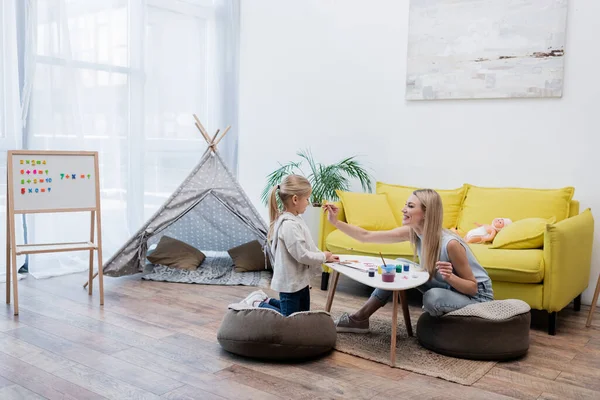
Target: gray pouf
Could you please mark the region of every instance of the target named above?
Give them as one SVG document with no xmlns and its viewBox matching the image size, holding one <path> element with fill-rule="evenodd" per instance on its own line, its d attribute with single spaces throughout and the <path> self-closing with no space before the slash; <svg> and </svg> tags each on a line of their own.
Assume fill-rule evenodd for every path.
<svg viewBox="0 0 600 400">
<path fill-rule="evenodd" d="M 529 344 L 529 334 L 531 317 L 529 305 L 521 300 L 509 299 L 473 304 L 439 317 L 433 317 L 428 313 L 423 313 L 418 320 L 417 329 L 417 337 L 420 344 L 424 347 L 435 352 L 452 357 L 480 360 L 505 360 L 520 357 L 528 352 Z"/>
<path fill-rule="evenodd" d="M 238 355 L 262 359 L 281 360 L 299 359 L 316 357 L 332 350 L 336 342 L 337 334 L 333 320 L 328 312 L 322 311 L 299 312 L 286 317 L 273 310 L 260 308 L 252 308 L 242 305 L 230 305 L 218 331 L 217 338 L 221 346 L 227 351 Z"/>
</svg>

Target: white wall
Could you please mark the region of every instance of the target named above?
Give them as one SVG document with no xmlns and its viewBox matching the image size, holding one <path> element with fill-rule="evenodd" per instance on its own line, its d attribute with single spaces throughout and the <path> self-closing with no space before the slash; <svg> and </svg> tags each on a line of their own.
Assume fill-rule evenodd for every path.
<svg viewBox="0 0 600 400">
<path fill-rule="evenodd" d="M 564 93 L 562 99 L 523 99 L 408 102 L 404 100 L 409 2 L 394 0 L 255 0 L 242 2 L 241 25 L 239 180 L 266 219 L 267 214 L 259 199 L 266 175 L 277 167 L 277 163 L 295 158 L 295 151 L 310 146 L 318 161 L 328 163 L 357 153 L 372 168 L 375 179 L 394 183 L 442 188 L 458 187 L 464 182 L 485 186 L 514 186 L 552 188 L 573 185 L 582 208 L 591 207 L 600 224 L 600 179 L 595 171 L 600 171 L 599 95 L 600 85 L 597 72 L 600 61 L 597 40 L 600 36 L 600 1 L 569 1 Z M 600 225 L 596 226 L 596 235 L 590 284 L 582 301 L 590 303 L 600 269 Z"/>
</svg>

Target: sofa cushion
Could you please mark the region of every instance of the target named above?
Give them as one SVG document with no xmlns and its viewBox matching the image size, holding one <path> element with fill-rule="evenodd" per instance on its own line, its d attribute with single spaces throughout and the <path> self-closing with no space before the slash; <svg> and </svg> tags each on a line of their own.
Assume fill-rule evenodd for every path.
<svg viewBox="0 0 600 400">
<path fill-rule="evenodd" d="M 516 221 L 501 229 L 495 237 L 491 247 L 495 249 L 534 249 L 543 247 L 544 239 L 544 235 L 547 224 L 553 224 L 556 218 L 552 217 L 550 219 L 538 218 L 528 218 Z"/>
<path fill-rule="evenodd" d="M 569 215 L 570 203 L 574 193 L 574 187 L 567 187 L 559 189 L 498 188 L 479 187 L 467 184 L 467 191 L 458 224 L 458 228 L 465 233 L 476 227 L 474 223 L 490 224 L 494 218 L 509 218 L 513 221 L 529 218 L 543 218 L 548 219 L 555 216 L 557 222 L 566 219 Z"/>
<path fill-rule="evenodd" d="M 469 244 L 470 247 L 482 266 L 485 268 L 493 282 L 498 281 L 521 283 L 538 283 L 542 281 L 544 277 L 543 250 L 539 249 L 524 249 L 520 250 L 504 249 L 493 249 L 490 245 L 480 244 Z"/>
<path fill-rule="evenodd" d="M 394 258 L 399 257 L 410 257 L 414 254 L 412 248 L 409 242 L 393 243 L 389 244 L 365 243 L 360 242 L 350 237 L 339 230 L 336 229 L 327 236 L 326 241 L 326 245 L 327 249 L 335 254 L 355 254 L 373 256 L 379 256 L 380 251 L 384 257 Z"/>
<path fill-rule="evenodd" d="M 379 194 L 363 193 L 347 192 L 335 190 L 342 203 L 346 214 L 346 219 L 349 224 L 356 225 L 368 230 L 389 230 L 398 227 L 390 206 L 385 195 Z"/>
<path fill-rule="evenodd" d="M 443 219 L 443 227 L 448 228 L 456 227 L 459 215 L 466 190 L 466 185 L 456 189 L 435 189 L 440 196 L 442 201 L 444 214 Z M 418 187 L 405 186 L 389 184 L 381 182 L 376 182 L 376 193 L 386 194 L 393 213 L 399 226 L 402 226 L 402 210 L 408 198 Z"/>
</svg>

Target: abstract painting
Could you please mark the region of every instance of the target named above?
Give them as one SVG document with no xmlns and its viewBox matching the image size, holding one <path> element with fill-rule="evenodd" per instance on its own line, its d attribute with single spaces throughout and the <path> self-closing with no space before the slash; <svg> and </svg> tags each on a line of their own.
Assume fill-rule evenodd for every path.
<svg viewBox="0 0 600 400">
<path fill-rule="evenodd" d="M 407 100 L 549 97 L 562 97 L 563 86 L 567 0 L 410 0 L 406 93 Z"/>
</svg>

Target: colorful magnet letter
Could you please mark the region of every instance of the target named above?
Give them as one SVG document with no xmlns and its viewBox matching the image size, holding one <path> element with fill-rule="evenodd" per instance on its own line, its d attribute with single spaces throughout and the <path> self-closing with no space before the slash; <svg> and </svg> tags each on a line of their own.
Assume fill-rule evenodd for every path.
<svg viewBox="0 0 600 400">
<path fill-rule="evenodd" d="M 32 189 L 30 187 L 28 190 L 28 193 L 33 193 Z"/>
<path fill-rule="evenodd" d="M 81 174 L 83 175 L 80 175 L 81 180 L 82 179 L 85 179 L 85 175 Z"/>
<path fill-rule="evenodd" d="M 20 170 L 20 172 L 22 175 L 26 172 L 24 170 Z"/>
<path fill-rule="evenodd" d="M 37 184 L 37 179 L 34 179 L 33 182 L 35 184 Z"/>
<path fill-rule="evenodd" d="M 26 173 L 27 174 L 29 175 L 31 172 L 30 170 L 27 170 Z"/>
<path fill-rule="evenodd" d="M 26 193 L 26 189 L 25 188 L 21 188 L 21 194 L 25 194 Z"/>
<path fill-rule="evenodd" d="M 52 191 L 51 190 L 51 188 L 48 188 L 48 192 Z"/>
<path fill-rule="evenodd" d="M 43 187 L 41 190 L 42 193 L 45 193 L 46 191 L 45 187 L 44 189 Z"/>
<path fill-rule="evenodd" d="M 38 193 L 39 191 L 39 190 L 37 187 L 35 190 L 35 193 Z"/>
<path fill-rule="evenodd" d="M 44 179 L 39 179 L 39 182 L 42 183 L 44 182 Z"/>
<path fill-rule="evenodd" d="M 37 174 L 37 170 L 33 170 L 33 174 L 36 175 Z"/>
<path fill-rule="evenodd" d="M 73 180 L 76 179 L 76 174 L 72 174 L 72 178 Z"/>
<path fill-rule="evenodd" d="M 25 180 L 23 178 L 21 181 L 21 184 L 25 184 Z"/>
<path fill-rule="evenodd" d="M 24 164 L 24 160 L 20 160 L 20 164 Z"/>
<path fill-rule="evenodd" d="M 62 180 L 64 178 L 65 174 L 60 174 Z"/>
<path fill-rule="evenodd" d="M 45 165 L 46 165 L 46 161 L 44 160 L 42 164 Z"/>
</svg>

